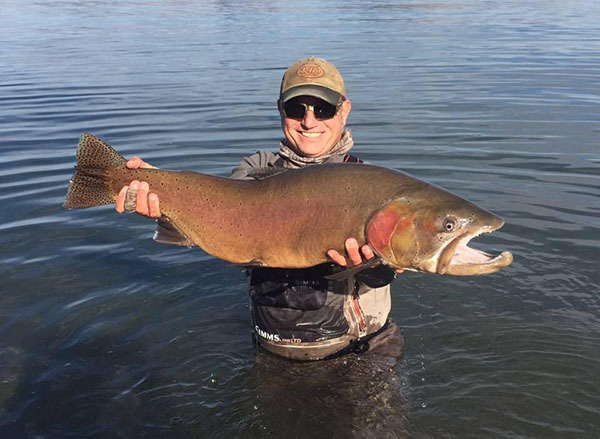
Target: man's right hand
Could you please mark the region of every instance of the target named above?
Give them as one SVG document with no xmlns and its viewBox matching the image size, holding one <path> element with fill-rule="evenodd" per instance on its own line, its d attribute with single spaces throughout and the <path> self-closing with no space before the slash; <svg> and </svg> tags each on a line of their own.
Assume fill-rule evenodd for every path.
<svg viewBox="0 0 600 439">
<path fill-rule="evenodd" d="M 161 216 L 158 196 L 150 191 L 148 182 L 133 180 L 129 185 L 122 188 L 118 195 L 115 204 L 116 210 L 119 214 L 125 211 L 134 211 L 139 214 L 153 218 L 157 218 Z M 126 164 L 127 168 L 131 169 L 146 168 L 151 168 L 155 169 L 157 168 L 145 162 L 140 157 L 132 157 Z"/>
</svg>

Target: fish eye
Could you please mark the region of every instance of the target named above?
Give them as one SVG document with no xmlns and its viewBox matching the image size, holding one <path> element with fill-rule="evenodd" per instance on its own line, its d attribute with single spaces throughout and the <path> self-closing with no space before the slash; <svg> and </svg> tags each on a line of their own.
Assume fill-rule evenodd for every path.
<svg viewBox="0 0 600 439">
<path fill-rule="evenodd" d="M 446 217 L 442 223 L 442 227 L 444 232 L 451 232 L 455 230 L 458 226 L 458 221 L 453 217 Z"/>
</svg>

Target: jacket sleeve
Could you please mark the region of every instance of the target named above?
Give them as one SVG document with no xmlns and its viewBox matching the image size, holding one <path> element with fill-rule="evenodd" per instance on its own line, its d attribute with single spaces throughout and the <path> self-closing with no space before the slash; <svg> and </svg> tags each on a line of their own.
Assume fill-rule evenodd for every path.
<svg viewBox="0 0 600 439">
<path fill-rule="evenodd" d="M 233 169 L 230 177 L 234 179 L 247 180 L 255 179 L 252 176 L 248 175 L 250 171 L 269 167 L 276 158 L 277 154 L 267 151 L 257 151 L 256 153 L 241 160 L 239 164 Z"/>
</svg>

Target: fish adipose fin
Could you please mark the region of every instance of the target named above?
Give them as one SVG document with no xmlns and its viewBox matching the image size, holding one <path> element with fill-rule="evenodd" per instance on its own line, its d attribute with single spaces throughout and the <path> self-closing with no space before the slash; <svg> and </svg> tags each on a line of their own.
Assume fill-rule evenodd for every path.
<svg viewBox="0 0 600 439">
<path fill-rule="evenodd" d="M 85 208 L 113 203 L 117 195 L 111 187 L 108 175 L 108 170 L 125 166 L 126 159 L 106 143 L 91 134 L 85 133 L 81 135 L 77 150 L 77 163 L 75 167 L 75 173 L 71 179 L 63 207 L 70 209 Z"/>
<path fill-rule="evenodd" d="M 367 269 L 373 268 L 380 265 L 383 262 L 381 258 L 377 257 L 370 259 L 359 265 L 353 267 L 342 269 L 341 271 L 328 275 L 324 276 L 327 280 L 339 281 L 347 279 Z"/>
</svg>

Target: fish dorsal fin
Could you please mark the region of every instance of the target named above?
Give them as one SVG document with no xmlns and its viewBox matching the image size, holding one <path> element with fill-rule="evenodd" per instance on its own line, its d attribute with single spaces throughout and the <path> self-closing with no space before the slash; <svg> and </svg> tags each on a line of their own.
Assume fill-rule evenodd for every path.
<svg viewBox="0 0 600 439">
<path fill-rule="evenodd" d="M 288 171 L 290 170 L 289 168 L 275 167 L 263 167 L 259 168 L 255 168 L 247 172 L 247 176 L 252 178 L 256 180 L 263 180 Z"/>
</svg>

